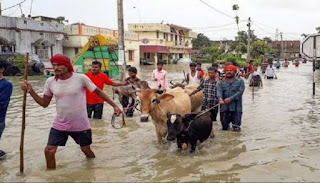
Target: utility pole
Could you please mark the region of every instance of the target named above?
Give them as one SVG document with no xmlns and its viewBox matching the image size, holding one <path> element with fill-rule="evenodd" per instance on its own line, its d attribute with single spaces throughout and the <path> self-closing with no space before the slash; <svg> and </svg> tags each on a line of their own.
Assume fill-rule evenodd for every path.
<svg viewBox="0 0 320 183">
<path fill-rule="evenodd" d="M 251 28 L 250 30 L 251 26 L 251 19 L 249 16 L 247 27 L 248 25 L 248 37 L 247 52 L 247 62 L 251 61 L 250 60 L 250 43 L 251 39 L 250 41 L 251 37 Z"/>
<path fill-rule="evenodd" d="M 0 0 L 0 15 L 2 15 L 2 11 L 1 2 Z"/>
<path fill-rule="evenodd" d="M 126 68 L 125 54 L 124 37 L 124 27 L 123 10 L 123 0 L 117 0 L 118 18 L 118 63 L 121 64 L 122 64 L 123 68 L 121 69 L 123 73 L 124 74 L 125 74 Z"/>
<path fill-rule="evenodd" d="M 283 39 L 282 32 L 280 32 L 281 44 L 281 49 L 280 58 L 284 57 L 283 56 Z"/>
</svg>

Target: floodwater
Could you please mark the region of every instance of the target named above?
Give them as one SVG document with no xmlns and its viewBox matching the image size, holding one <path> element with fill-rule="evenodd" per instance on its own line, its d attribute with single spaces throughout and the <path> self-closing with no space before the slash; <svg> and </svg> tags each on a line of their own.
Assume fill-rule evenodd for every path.
<svg viewBox="0 0 320 183">
<path fill-rule="evenodd" d="M 157 144 L 153 123 L 139 123 L 139 113 L 135 113 L 134 119 L 126 119 L 127 127 L 118 130 L 111 127 L 110 122 L 112 109 L 105 104 L 103 120 L 91 120 L 93 135 L 93 141 L 92 148 L 96 155 L 95 159 L 87 160 L 78 147 L 70 137 L 66 147 L 59 147 L 56 155 L 57 169 L 47 172 L 43 150 L 46 144 L 49 132 L 55 113 L 55 105 L 53 101 L 47 109 L 38 106 L 29 96 L 27 102 L 27 109 L 25 145 L 25 175 L 19 175 L 19 149 L 21 126 L 21 119 L 22 93 L 20 89 L 21 77 L 9 78 L 14 84 L 14 90 L 7 116 L 7 126 L 1 140 L 1 148 L 8 153 L 5 160 L 0 161 L 0 182 L 13 181 L 49 181 L 53 182 L 72 181 L 119 181 L 123 182 L 142 181 L 247 181 L 261 181 L 265 182 L 274 181 L 320 181 L 320 106 L 320 77 L 317 71 L 316 97 L 312 97 L 312 64 L 308 63 L 296 68 L 292 65 L 287 68 L 277 70 L 278 80 L 264 80 L 263 88 L 255 88 L 253 101 L 252 96 L 252 90 L 246 80 L 246 90 L 244 94 L 244 109 L 242 130 L 240 133 L 229 131 L 221 131 L 220 122 L 215 123 L 216 137 L 207 141 L 193 154 L 177 151 L 176 143 Z M 188 65 L 172 65 L 164 67 L 169 73 L 169 79 L 178 80 L 183 80 L 183 71 L 188 69 Z M 44 77 L 38 76 L 29 78 L 38 94 L 42 92 L 45 81 Z M 139 70 L 142 79 L 148 79 L 154 66 L 142 66 Z M 110 89 L 107 90 L 111 97 Z"/>
</svg>

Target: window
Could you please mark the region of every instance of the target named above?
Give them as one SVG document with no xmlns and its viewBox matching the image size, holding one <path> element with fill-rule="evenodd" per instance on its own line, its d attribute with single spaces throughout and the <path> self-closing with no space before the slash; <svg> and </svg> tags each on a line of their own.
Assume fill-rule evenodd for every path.
<svg viewBox="0 0 320 183">
<path fill-rule="evenodd" d="M 44 26 L 44 23 L 41 23 L 41 26 Z"/>
<path fill-rule="evenodd" d="M 159 32 L 157 30 L 156 35 L 158 39 L 159 37 Z"/>
<path fill-rule="evenodd" d="M 75 49 L 75 55 L 79 52 L 79 48 L 75 48 L 74 51 Z"/>
<path fill-rule="evenodd" d="M 169 40 L 173 41 L 173 34 L 171 34 L 171 39 Z"/>
<path fill-rule="evenodd" d="M 129 61 L 133 61 L 134 59 L 134 51 L 133 50 L 129 50 L 128 54 L 129 52 Z"/>
<path fill-rule="evenodd" d="M 163 39 L 166 39 L 166 33 L 163 33 Z"/>
</svg>

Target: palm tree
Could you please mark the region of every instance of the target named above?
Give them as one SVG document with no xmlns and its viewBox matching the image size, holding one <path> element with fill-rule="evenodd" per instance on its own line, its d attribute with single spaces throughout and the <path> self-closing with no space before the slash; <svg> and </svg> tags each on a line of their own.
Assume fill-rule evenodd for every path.
<svg viewBox="0 0 320 183">
<path fill-rule="evenodd" d="M 239 9 L 239 6 L 236 4 L 235 3 L 232 7 L 233 11 L 235 11 L 236 15 L 235 18 L 238 30 L 238 33 L 240 31 L 239 28 L 239 17 L 237 13 Z"/>
</svg>

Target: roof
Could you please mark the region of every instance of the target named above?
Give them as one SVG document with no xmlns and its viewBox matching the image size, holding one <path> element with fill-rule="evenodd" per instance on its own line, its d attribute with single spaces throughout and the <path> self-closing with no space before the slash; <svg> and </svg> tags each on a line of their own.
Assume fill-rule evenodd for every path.
<svg viewBox="0 0 320 183">
<path fill-rule="evenodd" d="M 158 46 L 152 45 L 150 46 L 140 45 L 140 52 L 155 53 L 169 53 L 169 51 L 168 47 L 164 46 Z"/>
<path fill-rule="evenodd" d="M 189 28 L 183 27 L 178 25 L 172 24 L 166 24 L 169 25 L 171 27 L 179 29 L 188 30 L 192 30 Z"/>
</svg>

